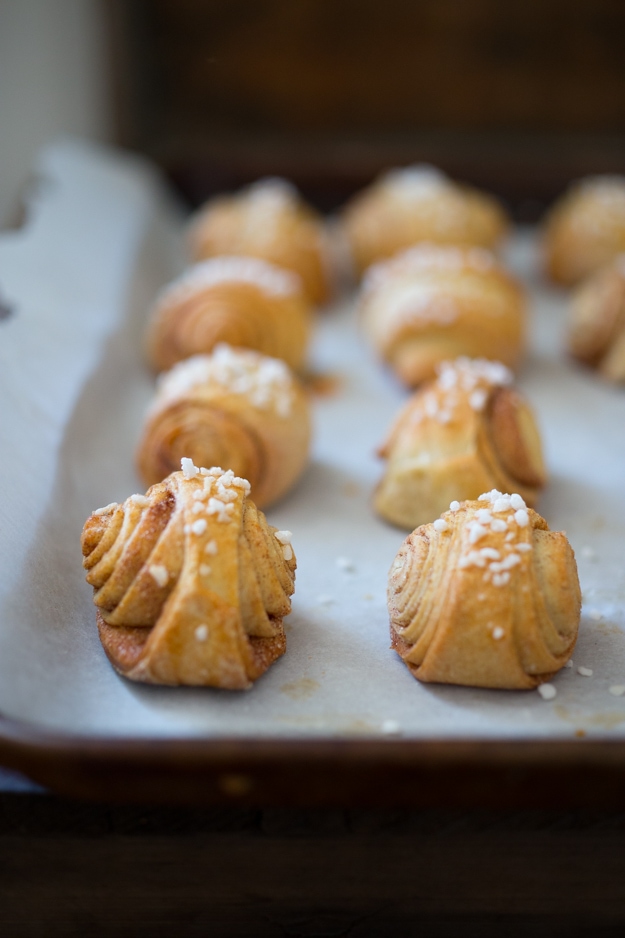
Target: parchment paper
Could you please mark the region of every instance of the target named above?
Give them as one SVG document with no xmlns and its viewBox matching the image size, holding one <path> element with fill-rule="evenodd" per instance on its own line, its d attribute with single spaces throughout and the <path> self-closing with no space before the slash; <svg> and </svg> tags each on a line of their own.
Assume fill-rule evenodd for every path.
<svg viewBox="0 0 625 938">
<path fill-rule="evenodd" d="M 0 295 L 15 311 L 0 323 L 0 712 L 45 728 L 92 735 L 217 737 L 250 735 L 291 737 L 397 733 L 409 738 L 563 738 L 576 734 L 624 736 L 625 698 L 612 697 L 608 687 L 625 682 L 625 390 L 611 387 L 566 360 L 561 348 L 567 297 L 540 284 L 535 235 L 527 231 L 514 236 L 507 259 L 527 285 L 531 297 L 532 349 L 519 383 L 536 408 L 552 480 L 538 507 L 553 528 L 566 531 L 576 551 L 584 596 L 584 612 L 573 665 L 556 676 L 557 698 L 547 703 L 535 692 L 504 692 L 419 684 L 389 648 L 385 575 L 406 533 L 383 524 L 370 511 L 370 495 L 381 469 L 374 453 L 406 393 L 377 362 L 358 333 L 352 299 L 341 302 L 320 317 L 311 360 L 315 370 L 336 377 L 337 389 L 314 403 L 316 432 L 312 463 L 294 492 L 267 513 L 271 523 L 293 531 L 298 568 L 293 610 L 287 624 L 288 652 L 249 692 L 144 687 L 116 676 L 98 643 L 90 588 L 84 582 L 79 541 L 82 525 L 91 510 L 142 489 L 134 473 L 133 454 L 154 382 L 142 360 L 142 333 L 148 306 L 159 287 L 181 268 L 182 219 L 150 166 L 133 158 L 74 142 L 64 142 L 44 152 L 37 170 L 39 182 L 24 229 L 0 234 Z M 578 675 L 579 665 L 593 669 L 592 678 Z"/>
</svg>

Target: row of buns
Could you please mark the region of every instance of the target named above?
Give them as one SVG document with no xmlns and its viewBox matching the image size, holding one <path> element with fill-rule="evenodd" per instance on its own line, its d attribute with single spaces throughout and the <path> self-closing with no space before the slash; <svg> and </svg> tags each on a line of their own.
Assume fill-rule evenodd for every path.
<svg viewBox="0 0 625 938">
<path fill-rule="evenodd" d="M 524 291 L 495 256 L 510 223 L 495 198 L 452 181 L 432 167 L 417 166 L 388 173 L 348 203 L 332 233 L 289 183 L 275 179 L 262 180 L 233 196 L 217 197 L 200 210 L 190 226 L 189 251 L 196 263 L 162 295 L 152 317 L 148 356 L 158 372 L 193 354 L 209 352 L 220 341 L 253 349 L 285 360 L 296 371 L 303 365 L 315 307 L 331 297 L 344 254 L 351 257 L 353 270 L 364 275 L 361 296 L 364 328 L 383 359 L 412 387 L 436 373 L 425 349 L 434 363 L 460 354 L 497 359 L 516 370 L 525 349 Z M 569 353 L 613 382 L 625 382 L 625 203 L 625 177 L 595 177 L 578 182 L 553 208 L 543 225 L 544 268 L 556 282 L 570 286 L 580 283 L 571 299 L 567 343 Z"/>
<path fill-rule="evenodd" d="M 424 163 L 385 173 L 350 200 L 339 215 L 340 234 L 347 242 L 353 267 L 359 276 L 371 265 L 417 243 L 481 247 L 496 251 L 512 224 L 500 201 L 485 192 L 456 182 L 437 169 Z M 194 260 L 229 254 L 259 257 L 298 273 L 311 302 L 321 304 L 331 295 L 331 237 L 321 217 L 306 203 L 291 184 L 281 179 L 268 177 L 233 195 L 224 195 L 211 200 L 196 214 L 189 232 L 189 253 Z M 544 269 L 555 282 L 571 287 L 625 251 L 625 176 L 595 176 L 576 182 L 548 213 L 543 224 Z"/>
<path fill-rule="evenodd" d="M 259 509 L 280 498 L 294 485 L 307 463 L 311 436 L 310 404 L 302 382 L 315 307 L 330 295 L 329 240 L 322 224 L 289 184 L 272 179 L 208 204 L 192 222 L 190 240 L 196 264 L 160 295 L 152 315 L 147 342 L 149 361 L 163 375 L 139 445 L 138 466 L 149 491 L 92 513 L 83 532 L 84 564 L 93 587 L 101 640 L 117 671 L 138 680 L 238 688 L 248 686 L 286 649 L 282 620 L 289 610 L 296 565 L 290 532 L 273 529 Z M 399 414 L 380 453 L 388 464 L 374 497 L 374 509 L 387 521 L 412 530 L 390 572 L 389 601 L 392 644 L 419 679 L 500 687 L 532 687 L 545 682 L 571 656 L 582 606 L 573 553 L 564 535 L 553 534 L 532 508 L 547 478 L 533 412 L 511 383 L 524 351 L 526 323 L 522 288 L 490 252 L 508 227 L 504 212 L 490 196 L 459 186 L 431 168 L 416 167 L 390 173 L 346 207 L 343 224 L 356 268 L 365 273 L 360 300 L 362 326 L 381 356 L 414 393 Z M 424 589 L 436 572 L 445 578 L 455 571 L 459 584 L 451 624 Z M 586 283 L 581 319 L 588 336 L 593 293 Z M 547 243 L 557 241 L 557 220 L 567 213 L 558 206 L 547 229 Z M 501 610 L 497 619 L 484 595 L 493 591 Z M 602 335 L 618 333 L 620 308 Z M 459 639 L 457 622 L 467 617 L 466 634 Z M 479 577 L 480 602 L 475 606 L 475 576 Z M 579 358 L 598 365 L 598 352 Z"/>
</svg>

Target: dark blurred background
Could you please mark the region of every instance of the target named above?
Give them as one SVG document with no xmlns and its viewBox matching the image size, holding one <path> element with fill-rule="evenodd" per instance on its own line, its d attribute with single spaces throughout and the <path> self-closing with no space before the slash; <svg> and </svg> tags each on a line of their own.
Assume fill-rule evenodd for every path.
<svg viewBox="0 0 625 938">
<path fill-rule="evenodd" d="M 232 188 L 267 173 L 290 176 L 319 207 L 331 210 L 383 168 L 419 161 L 433 162 L 454 176 L 502 195 L 520 219 L 533 219 L 574 178 L 594 172 L 625 172 L 625 2 L 617 0 L 277 0 L 1 0 L 0 5 L 0 216 L 10 190 L 46 140 L 65 131 L 139 150 L 158 162 L 192 205 L 221 188 Z"/>
<path fill-rule="evenodd" d="M 115 93 L 114 122 L 116 140 L 148 154 L 161 164 L 193 205 L 219 188 L 232 188 L 266 173 L 289 176 L 320 208 L 333 208 L 383 168 L 421 160 L 433 163 L 455 176 L 500 194 L 521 218 L 535 218 L 571 179 L 593 172 L 625 172 L 625 2 L 612 0 L 306 0 L 120 0 L 107 6 Z"/>
</svg>

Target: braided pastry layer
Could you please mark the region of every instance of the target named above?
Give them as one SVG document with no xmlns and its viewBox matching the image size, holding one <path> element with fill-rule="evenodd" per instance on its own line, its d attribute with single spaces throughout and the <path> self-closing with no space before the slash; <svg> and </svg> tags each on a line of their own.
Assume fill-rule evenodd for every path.
<svg viewBox="0 0 625 938">
<path fill-rule="evenodd" d="M 354 197 L 344 211 L 343 224 L 357 271 L 362 272 L 372 264 L 420 242 L 429 242 L 444 245 L 476 246 L 494 248 L 507 229 L 508 223 L 504 210 L 494 198 L 475 189 L 457 184 L 432 166 L 416 165 L 387 173 L 365 190 Z"/>
<path fill-rule="evenodd" d="M 298 274 L 301 279 L 304 290 L 311 302 L 318 304 L 327 300 L 330 292 L 327 264 L 324 228 L 320 217 L 302 201 L 296 189 L 283 179 L 271 178 L 262 180 L 232 196 L 221 196 L 211 200 L 200 210 L 190 229 L 189 240 L 191 255 L 196 260 L 222 255 L 242 255 L 263 259 Z"/>
<path fill-rule="evenodd" d="M 221 342 L 239 347 L 252 349 L 284 361 L 293 369 L 302 369 L 310 330 L 310 309 L 301 291 L 299 277 L 259 259 L 242 257 L 218 257 L 195 265 L 160 295 L 153 312 L 147 336 L 148 358 L 156 371 L 169 369 L 177 362 L 196 354 L 209 353 Z"/>
<path fill-rule="evenodd" d="M 186 459 L 185 468 L 149 489 L 146 496 L 133 495 L 122 504 L 113 504 L 92 514 L 83 528 L 82 548 L 88 583 L 93 586 L 99 632 L 103 646 L 115 669 L 128 678 L 149 683 L 203 685 L 234 689 L 247 688 L 286 648 L 282 619 L 290 612 L 296 565 L 288 532 L 277 532 L 247 496 L 248 482 L 220 469 L 198 470 Z"/>
<path fill-rule="evenodd" d="M 580 361 L 596 369 L 604 378 L 617 383 L 625 383 L 625 255 L 620 255 L 615 262 L 587 279 L 576 290 L 573 296 L 569 321 L 568 346 L 570 353 Z"/>
<path fill-rule="evenodd" d="M 376 351 L 406 385 L 412 387 L 435 377 L 438 363 L 464 355 L 500 361 L 514 370 L 518 365 L 525 347 L 525 308 L 522 289 L 488 251 L 476 248 L 444 247 L 423 243 L 371 268 L 365 279 L 361 303 L 361 314 L 364 329 Z"/>
<path fill-rule="evenodd" d="M 493 490 L 476 501 L 465 501 L 433 523 L 421 526 L 408 536 L 394 561 L 389 576 L 388 599 L 392 645 L 418 680 L 482 687 L 517 689 L 531 688 L 546 681 L 568 661 L 576 641 L 581 609 L 581 594 L 573 550 L 563 533 L 551 532 L 543 518 L 531 509 L 527 510 L 519 495 L 504 495 Z"/>
<path fill-rule="evenodd" d="M 625 251 L 625 176 L 604 175 L 582 179 L 568 190 L 549 213 L 545 222 L 544 241 L 545 266 L 549 276 L 562 285 L 571 286 L 610 263 L 618 254 Z"/>
<path fill-rule="evenodd" d="M 500 363 L 461 358 L 441 364 L 438 379 L 414 394 L 402 408 L 380 453 L 389 462 L 374 495 L 374 507 L 381 516 L 392 523 L 410 530 L 435 518 L 454 500 L 475 499 L 482 492 L 491 488 L 518 492 L 532 507 L 547 480 L 540 439 L 532 412 L 523 397 L 510 386 L 513 374 Z"/>
<path fill-rule="evenodd" d="M 178 364 L 162 378 L 158 394 L 149 413 L 137 454 L 139 472 L 146 486 L 156 483 L 175 470 L 183 456 L 190 456 L 197 465 L 220 465 L 249 480 L 257 504 L 263 507 L 283 496 L 297 480 L 307 463 L 311 432 L 308 400 L 300 384 L 283 362 L 253 352 L 219 345 L 210 356 L 196 356 Z"/>
</svg>

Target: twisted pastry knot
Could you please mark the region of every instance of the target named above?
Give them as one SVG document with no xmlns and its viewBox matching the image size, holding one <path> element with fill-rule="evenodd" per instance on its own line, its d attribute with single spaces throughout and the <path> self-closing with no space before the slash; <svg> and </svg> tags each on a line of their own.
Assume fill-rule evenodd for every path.
<svg viewBox="0 0 625 938">
<path fill-rule="evenodd" d="M 297 273 L 301 279 L 306 294 L 312 303 L 321 303 L 328 299 L 330 292 L 326 238 L 323 224 L 320 218 L 300 197 L 295 187 L 281 178 L 262 179 L 234 196 L 223 196 L 210 200 L 197 214 L 189 230 L 189 247 L 194 259 L 199 260 L 218 255 L 231 254 L 260 258 Z"/>
<path fill-rule="evenodd" d="M 133 495 L 122 504 L 113 504 L 94 513 L 86 522 L 82 536 L 83 564 L 94 593 L 100 639 L 113 666 L 127 678 L 148 683 L 202 685 L 233 689 L 246 688 L 286 651 L 282 618 L 290 612 L 296 565 L 288 532 L 277 532 L 247 496 L 248 482 L 220 469 L 198 470 L 186 459 L 185 468 L 149 489 L 146 496 Z"/>
<path fill-rule="evenodd" d="M 299 276 L 260 259 L 234 256 L 214 258 L 195 265 L 163 292 L 158 299 L 151 317 L 147 339 L 148 357 L 155 370 L 161 371 L 169 368 L 177 362 L 199 353 L 209 353 L 221 342 L 254 350 L 284 360 L 292 369 L 302 369 L 310 330 L 310 309 L 302 293 Z"/>
<path fill-rule="evenodd" d="M 412 248 L 387 261 L 376 264 L 366 276 L 360 307 L 363 326 L 373 346 L 406 385 L 411 387 L 435 377 L 436 367 L 441 361 L 462 356 L 480 356 L 502 362 L 509 367 L 516 368 L 524 351 L 525 341 L 525 311 L 523 294 L 519 286 L 489 252 L 478 248 L 443 247 L 425 243 Z"/>
<path fill-rule="evenodd" d="M 564 534 L 550 531 L 544 519 L 525 505 L 519 494 L 505 495 L 493 490 L 476 501 L 457 503 L 436 522 L 422 526 L 408 536 L 394 561 L 389 574 L 388 597 L 392 645 L 419 681 L 514 689 L 531 688 L 547 680 L 567 662 L 575 645 L 581 610 L 581 596 L 574 554 Z"/>
<path fill-rule="evenodd" d="M 412 396 L 398 416 L 379 454 L 389 462 L 374 495 L 374 509 L 389 522 L 411 530 L 439 515 L 453 499 L 473 499 L 489 488 L 518 492 L 528 504 L 534 505 L 547 480 L 540 438 L 531 410 L 521 395 L 510 387 L 513 374 L 500 363 L 477 359 L 458 358 L 455 362 L 441 363 L 437 380 Z"/>
<path fill-rule="evenodd" d="M 625 176 L 605 175 L 583 179 L 574 185 L 556 204 L 547 217 L 543 239 L 546 271 L 553 280 L 566 286 L 571 286 L 608 264 L 620 253 L 625 251 Z"/>
<path fill-rule="evenodd" d="M 509 223 L 503 208 L 493 197 L 472 188 L 457 184 L 432 166 L 416 165 L 387 173 L 353 199 L 343 213 L 343 223 L 357 269 L 362 272 L 373 263 L 420 242 L 430 242 L 443 245 L 478 246 L 493 249 L 505 233 Z"/>
<path fill-rule="evenodd" d="M 619 256 L 613 264 L 590 277 L 577 289 L 573 297 L 569 322 L 568 345 L 570 353 L 580 361 L 598 370 L 601 375 L 611 381 L 625 383 L 625 254 Z"/>
<path fill-rule="evenodd" d="M 305 392 L 284 363 L 251 351 L 219 345 L 210 356 L 195 356 L 177 365 L 161 379 L 159 391 L 147 419 L 137 456 L 139 472 L 146 486 L 156 483 L 175 470 L 183 456 L 190 456 L 197 465 L 220 465 L 249 480 L 257 504 L 263 507 L 283 496 L 299 477 L 307 462 L 311 435 L 309 407 Z"/>
</svg>

